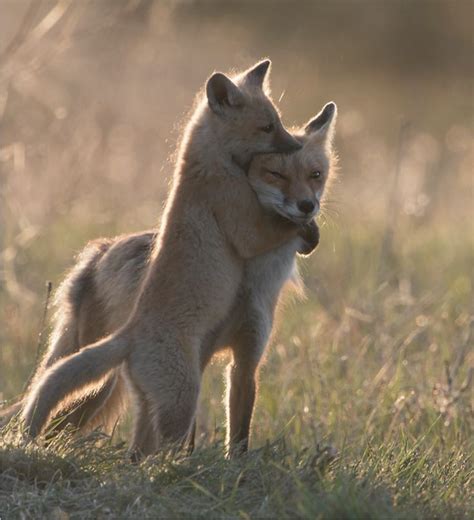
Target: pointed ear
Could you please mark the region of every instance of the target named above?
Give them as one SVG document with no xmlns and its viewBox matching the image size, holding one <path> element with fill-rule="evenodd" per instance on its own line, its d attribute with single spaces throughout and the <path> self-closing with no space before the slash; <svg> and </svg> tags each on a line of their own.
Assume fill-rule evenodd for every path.
<svg viewBox="0 0 474 520">
<path fill-rule="evenodd" d="M 217 72 L 212 75 L 208 80 L 206 86 L 206 92 L 209 105 L 212 110 L 216 113 L 221 113 L 227 107 L 238 107 L 243 105 L 243 95 L 239 89 L 228 77 L 221 73 Z"/>
<path fill-rule="evenodd" d="M 329 102 L 323 108 L 318 115 L 317 115 L 307 123 L 304 129 L 305 133 L 308 135 L 314 136 L 326 141 L 331 142 L 334 135 L 334 130 L 337 113 L 337 105 L 333 102 Z"/>
<path fill-rule="evenodd" d="M 255 86 L 260 88 L 264 88 L 263 87 L 265 80 L 268 75 L 271 66 L 271 62 L 268 58 L 255 65 L 246 72 L 244 77 L 244 81 L 249 85 Z"/>
</svg>

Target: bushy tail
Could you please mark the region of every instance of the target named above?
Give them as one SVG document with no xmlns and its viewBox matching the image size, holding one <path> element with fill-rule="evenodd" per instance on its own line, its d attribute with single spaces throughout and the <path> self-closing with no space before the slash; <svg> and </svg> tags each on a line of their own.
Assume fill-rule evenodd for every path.
<svg viewBox="0 0 474 520">
<path fill-rule="evenodd" d="M 76 399 L 86 392 L 90 386 L 96 385 L 114 368 L 124 361 L 129 352 L 130 343 L 122 334 L 118 333 L 94 344 L 56 363 L 46 371 L 28 394 L 22 414 L 27 433 L 32 437 L 38 436 L 45 426 L 50 417 L 65 400 Z"/>
</svg>

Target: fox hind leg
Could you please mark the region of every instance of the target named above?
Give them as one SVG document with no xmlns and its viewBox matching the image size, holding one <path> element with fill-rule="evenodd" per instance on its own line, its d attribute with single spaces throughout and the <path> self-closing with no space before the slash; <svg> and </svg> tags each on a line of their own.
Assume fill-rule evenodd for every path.
<svg viewBox="0 0 474 520">
<path fill-rule="evenodd" d="M 87 431 L 100 427 L 106 433 L 110 434 L 115 424 L 119 417 L 123 407 L 123 391 L 120 387 L 121 383 L 118 371 L 114 371 L 100 388 L 84 396 L 81 400 L 72 402 L 65 409 L 60 411 L 60 416 L 64 417 L 66 421 L 59 421 L 57 426 L 53 431 L 60 430 L 66 423 L 76 428 Z"/>
<path fill-rule="evenodd" d="M 132 462 L 136 463 L 147 456 L 155 453 L 157 449 L 156 438 L 157 440 L 156 426 L 150 413 L 148 404 L 145 396 L 138 388 L 134 387 L 134 407 L 135 413 L 132 437 L 130 448 L 130 455 Z"/>
<path fill-rule="evenodd" d="M 182 449 L 192 429 L 195 416 L 200 385 L 200 370 L 197 356 L 192 355 L 186 356 L 179 344 L 175 347 L 166 351 L 173 352 L 172 356 L 160 356 L 160 359 L 153 359 L 153 354 L 144 358 L 139 362 L 132 362 L 130 368 L 130 379 L 138 390 L 139 402 L 133 448 L 147 454 L 153 445 L 155 450 L 168 446 L 174 449 Z M 154 352 L 164 352 L 162 347 L 154 347 Z"/>
</svg>

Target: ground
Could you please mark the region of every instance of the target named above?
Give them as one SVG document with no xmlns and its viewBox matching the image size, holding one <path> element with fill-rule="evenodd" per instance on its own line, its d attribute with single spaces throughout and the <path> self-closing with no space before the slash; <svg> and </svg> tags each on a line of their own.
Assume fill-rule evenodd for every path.
<svg viewBox="0 0 474 520">
<path fill-rule="evenodd" d="M 137 466 L 129 463 L 126 451 L 127 423 L 110 440 L 97 433 L 85 438 L 63 436 L 49 445 L 22 445 L 10 427 L 3 431 L 0 440 L 0 519 L 8 518 L 281 518 L 380 519 L 397 518 L 472 518 L 473 453 L 472 368 L 472 290 L 470 276 L 474 258 L 470 234 L 438 225 L 410 227 L 405 222 L 392 234 L 390 227 L 373 225 L 347 229 L 323 223 L 319 251 L 301 263 L 307 287 L 305 300 L 289 299 L 281 310 L 276 334 L 260 376 L 260 387 L 249 454 L 237 460 L 225 460 L 223 443 L 224 411 L 222 404 L 224 359 L 216 360 L 205 379 L 199 418 L 199 443 L 193 456 L 160 455 Z M 32 359 L 21 375 L 24 381 Z"/>
</svg>

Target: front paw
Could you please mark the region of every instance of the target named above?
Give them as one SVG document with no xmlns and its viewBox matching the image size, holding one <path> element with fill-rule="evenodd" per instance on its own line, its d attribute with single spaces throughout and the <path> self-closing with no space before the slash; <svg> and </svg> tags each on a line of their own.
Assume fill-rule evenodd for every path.
<svg viewBox="0 0 474 520">
<path fill-rule="evenodd" d="M 318 245 L 320 237 L 319 228 L 314 220 L 300 228 L 298 235 L 301 239 L 300 245 L 297 251 L 300 255 L 306 256 L 311 254 Z"/>
</svg>

